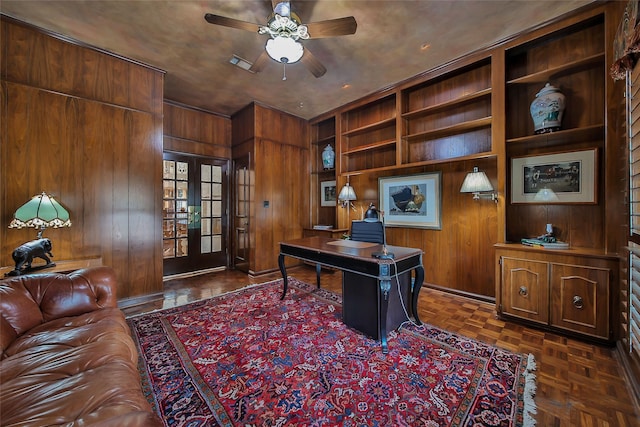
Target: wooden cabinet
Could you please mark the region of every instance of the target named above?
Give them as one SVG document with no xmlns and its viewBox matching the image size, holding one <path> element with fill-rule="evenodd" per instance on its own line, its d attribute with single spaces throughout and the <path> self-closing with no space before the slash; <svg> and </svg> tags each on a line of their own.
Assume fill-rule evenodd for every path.
<svg viewBox="0 0 640 427">
<path fill-rule="evenodd" d="M 617 280 L 618 264 L 617 258 L 592 251 L 533 249 L 516 244 L 512 245 L 497 245 L 496 251 L 497 265 L 497 313 L 506 317 L 519 319 L 556 330 L 600 340 L 608 341 L 612 339 L 610 314 L 614 296 L 611 285 Z"/>
<path fill-rule="evenodd" d="M 542 324 L 549 324 L 549 286 L 548 263 L 543 261 L 534 261 L 521 258 L 514 258 L 502 255 L 499 259 L 502 280 L 500 292 L 503 301 L 501 309 L 505 313 Z"/>
<path fill-rule="evenodd" d="M 610 343 L 616 339 L 615 318 L 612 314 L 618 295 L 620 268 L 617 253 L 621 227 L 616 229 L 615 213 L 623 207 L 621 184 L 624 180 L 624 165 L 615 166 L 614 159 L 621 158 L 619 151 L 621 132 L 605 125 L 616 120 L 614 113 L 620 110 L 620 98 L 608 73 L 607 52 L 607 38 L 613 28 L 612 14 L 605 9 L 594 9 L 569 19 L 565 25 L 552 25 L 505 46 L 505 128 L 504 160 L 506 173 L 505 242 L 514 242 L 543 234 L 547 223 L 551 223 L 557 238 L 570 244 L 568 251 L 526 247 L 519 244 L 500 243 L 496 245 L 496 303 L 498 314 L 555 330 Z M 528 156 L 530 164 L 536 164 L 536 157 L 587 150 L 596 152 L 594 170 L 583 169 L 582 180 L 593 180 L 595 200 L 576 203 L 561 201 L 534 201 L 523 202 L 512 197 L 513 177 L 518 175 L 527 180 L 525 170 L 515 169 L 514 160 Z M 558 88 L 566 97 L 566 107 L 560 130 L 548 133 L 535 134 L 529 108 L 536 95 L 548 83 Z M 563 178 L 551 171 L 540 183 L 551 188 Z M 586 182 L 580 182 L 581 192 Z"/>
<path fill-rule="evenodd" d="M 607 85 L 613 83 L 607 75 L 605 59 L 605 13 L 589 15 L 567 27 L 553 27 L 538 37 L 508 47 L 505 51 L 505 147 L 507 176 L 506 241 L 519 242 L 521 238 L 535 237 L 544 233 L 546 223 L 552 223 L 559 238 L 574 247 L 601 249 L 606 248 L 605 223 L 606 200 L 601 199 L 605 193 L 596 194 L 594 201 L 580 203 L 546 202 L 522 203 L 522 199 L 532 201 L 537 189 L 545 187 L 553 189 L 561 196 L 575 194 L 575 190 L 563 187 L 570 174 L 559 173 L 549 163 L 551 158 L 544 164 L 537 156 L 584 151 L 595 151 L 595 166 L 593 171 L 583 167 L 580 171 L 580 192 L 588 182 L 595 187 L 594 193 L 606 186 L 605 174 L 597 172 L 603 170 L 607 147 L 605 97 Z M 546 83 L 556 86 L 565 96 L 566 107 L 559 131 L 535 134 L 529 106 Z M 535 185 L 531 185 L 528 171 L 535 169 L 540 176 Z M 527 156 L 528 169 L 520 163 L 517 167 L 513 161 Z M 513 186 L 514 176 L 521 176 L 522 186 Z M 517 191 L 517 200 L 512 194 Z"/>
</svg>

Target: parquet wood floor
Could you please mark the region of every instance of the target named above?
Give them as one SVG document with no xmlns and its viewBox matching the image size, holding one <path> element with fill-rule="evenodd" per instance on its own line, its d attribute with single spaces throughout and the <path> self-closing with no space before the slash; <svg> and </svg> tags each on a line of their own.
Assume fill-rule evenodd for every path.
<svg viewBox="0 0 640 427">
<path fill-rule="evenodd" d="M 640 427 L 640 409 L 632 398 L 623 380 L 614 349 L 527 327 L 497 318 L 494 305 L 424 287 L 420 295 L 418 307 L 421 320 L 432 325 L 515 352 L 534 354 L 537 365 L 536 419 L 538 427 L 563 426 L 592 427 Z M 130 315 L 170 307 L 213 296 L 252 284 L 282 278 L 278 272 L 253 278 L 239 271 L 229 270 L 181 279 L 176 279 L 165 282 L 164 301 L 126 309 L 125 314 Z M 341 272 L 322 271 L 322 287 L 341 294 Z M 315 283 L 315 268 L 304 266 L 287 270 L 290 275 L 309 283 Z"/>
</svg>

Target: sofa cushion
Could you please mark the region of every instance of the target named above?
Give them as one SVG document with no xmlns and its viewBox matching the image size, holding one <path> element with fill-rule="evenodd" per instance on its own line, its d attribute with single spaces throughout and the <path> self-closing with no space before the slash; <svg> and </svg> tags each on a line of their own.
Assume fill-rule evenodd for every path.
<svg viewBox="0 0 640 427">
<path fill-rule="evenodd" d="M 5 356 L 8 357 L 29 349 L 34 349 L 41 345 L 48 349 L 53 346 L 70 347 L 77 347 L 91 342 L 105 339 L 104 335 L 117 333 L 129 336 L 130 332 L 124 316 L 118 308 L 107 308 L 77 316 L 57 319 L 38 325 L 15 339 L 5 351 Z M 131 351 L 135 361 L 137 361 L 136 351 L 134 347 Z"/>
<path fill-rule="evenodd" d="M 71 318 L 62 318 L 41 324 L 16 339 L 6 352 L 6 358 L 0 362 L 0 400 L 2 404 L 2 425 L 34 426 L 67 424 L 86 425 L 109 420 L 107 425 L 118 425 L 115 420 L 119 419 L 123 425 L 144 425 L 150 421 L 158 422 L 148 415 L 149 406 L 142 392 L 136 367 L 137 353 L 123 315 L 117 308 L 100 310 Z"/>
</svg>

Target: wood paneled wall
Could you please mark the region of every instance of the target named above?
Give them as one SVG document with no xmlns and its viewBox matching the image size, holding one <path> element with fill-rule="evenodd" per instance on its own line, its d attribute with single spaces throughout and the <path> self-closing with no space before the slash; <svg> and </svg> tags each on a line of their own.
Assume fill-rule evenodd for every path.
<svg viewBox="0 0 640 427">
<path fill-rule="evenodd" d="M 163 129 L 164 137 L 164 150 L 182 153 L 187 153 L 201 156 L 227 159 L 231 159 L 231 118 L 169 102 L 164 102 L 164 111 Z"/>
<path fill-rule="evenodd" d="M 163 72 L 86 47 L 68 42 L 3 16 L 0 23 L 2 54 L 0 181 L 0 265 L 14 265 L 10 255 L 14 248 L 37 235 L 34 229 L 7 229 L 15 210 L 33 196 L 43 191 L 55 196 L 71 213 L 72 228 L 46 230 L 44 235 L 52 239 L 54 260 L 101 257 L 104 264 L 115 268 L 120 283 L 119 299 L 162 292 L 162 232 L 161 221 Z"/>
<path fill-rule="evenodd" d="M 237 159 L 250 153 L 252 166 L 255 177 L 255 192 L 252 196 L 253 203 L 250 228 L 252 237 L 249 265 L 251 274 L 258 274 L 278 269 L 277 261 L 280 241 L 302 237 L 302 230 L 308 223 L 310 215 L 309 210 L 310 167 L 309 150 L 309 125 L 305 120 L 253 102 L 233 116 L 233 158 Z"/>
<path fill-rule="evenodd" d="M 354 204 L 357 208 L 355 212 L 338 207 L 339 224 L 348 228 L 349 220 L 360 219 L 370 202 L 379 207 L 378 178 L 399 175 L 410 175 L 438 171 L 442 171 L 442 230 L 396 227 L 387 227 L 387 242 L 391 245 L 419 248 L 424 251 L 423 261 L 425 272 L 425 283 L 452 292 L 464 294 L 486 300 L 495 297 L 494 257 L 495 253 L 493 246 L 497 242 L 498 230 L 498 205 L 489 199 L 473 200 L 471 194 L 460 192 L 460 188 L 467 173 L 477 166 L 486 173 L 495 188 L 497 188 L 497 166 L 495 158 L 470 161 L 445 163 L 433 166 L 402 169 L 392 174 L 387 171 L 367 173 L 351 176 L 350 183 L 355 189 L 358 199 Z M 339 189 L 346 180 L 340 178 Z"/>
</svg>

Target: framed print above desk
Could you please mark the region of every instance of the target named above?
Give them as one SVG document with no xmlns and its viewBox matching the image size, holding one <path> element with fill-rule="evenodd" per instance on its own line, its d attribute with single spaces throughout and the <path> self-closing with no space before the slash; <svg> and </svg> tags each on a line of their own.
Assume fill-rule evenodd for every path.
<svg viewBox="0 0 640 427">
<path fill-rule="evenodd" d="M 379 185 L 380 206 L 384 214 L 385 226 L 391 226 L 417 228 L 441 229 L 441 171 L 429 173 L 404 176 L 381 177 L 378 179 Z"/>
</svg>

